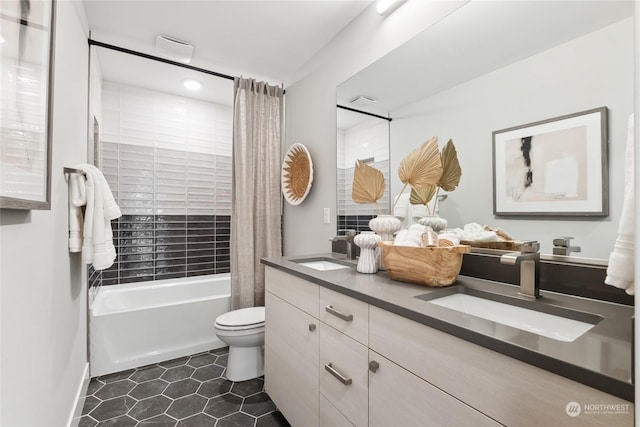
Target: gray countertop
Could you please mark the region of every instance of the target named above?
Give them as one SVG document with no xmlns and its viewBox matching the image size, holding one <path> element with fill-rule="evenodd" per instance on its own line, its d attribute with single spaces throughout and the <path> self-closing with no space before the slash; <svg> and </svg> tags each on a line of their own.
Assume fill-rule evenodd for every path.
<svg viewBox="0 0 640 427">
<path fill-rule="evenodd" d="M 343 254 L 329 253 L 313 255 L 264 258 L 261 263 L 325 287 L 482 346 L 630 401 L 634 401 L 634 388 L 632 382 L 632 365 L 633 307 L 551 292 L 541 291 L 542 298 L 530 302 L 517 295 L 518 287 L 512 285 L 464 276 L 460 276 L 453 285 L 442 288 L 425 287 L 391 280 L 383 270 L 375 274 L 361 274 L 355 270 L 355 261 L 346 260 Z M 524 301 L 522 305 L 535 304 L 537 310 L 551 312 L 558 308 L 601 316 L 602 320 L 587 332 L 571 342 L 559 341 L 429 303 L 416 295 L 428 299 L 460 291 L 462 286 L 468 291 L 480 290 Z M 310 260 L 331 259 L 352 268 L 323 271 L 313 269 L 297 264 L 302 260 Z"/>
</svg>

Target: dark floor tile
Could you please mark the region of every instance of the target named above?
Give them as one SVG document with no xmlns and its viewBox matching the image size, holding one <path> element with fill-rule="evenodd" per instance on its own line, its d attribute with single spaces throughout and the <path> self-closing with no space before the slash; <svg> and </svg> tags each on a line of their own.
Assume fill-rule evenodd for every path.
<svg viewBox="0 0 640 427">
<path fill-rule="evenodd" d="M 263 391 L 264 386 L 264 382 L 262 378 L 257 378 L 249 380 L 240 382 L 235 382 L 232 387 L 231 392 L 240 396 L 245 397 L 258 393 Z"/>
<path fill-rule="evenodd" d="M 172 401 L 167 397 L 163 395 L 160 395 L 141 400 L 135 404 L 129 413 L 129 415 L 139 421 L 141 421 L 164 413 L 170 405 Z"/>
<path fill-rule="evenodd" d="M 210 399 L 204 410 L 204 412 L 212 416 L 219 418 L 229 415 L 240 410 L 243 399 L 231 393 L 226 393 L 226 394 Z"/>
<path fill-rule="evenodd" d="M 210 398 L 218 396 L 229 392 L 233 383 L 225 378 L 217 378 L 202 383 L 200 387 L 197 391 L 197 393 L 206 397 Z"/>
<path fill-rule="evenodd" d="M 86 415 L 81 417 L 79 422 L 78 427 L 94 427 L 97 425 L 97 421 Z"/>
<path fill-rule="evenodd" d="M 177 427 L 214 427 L 216 424 L 216 419 L 207 415 L 208 414 L 200 413 L 193 416 L 184 419 L 178 422 Z"/>
<path fill-rule="evenodd" d="M 249 397 L 245 398 L 241 410 L 244 412 L 257 417 L 272 412 L 276 410 L 276 406 L 266 393 L 260 391 L 260 393 L 253 395 Z"/>
<path fill-rule="evenodd" d="M 98 391 L 93 395 L 103 401 L 128 394 L 135 386 L 137 384 L 127 379 L 122 380 L 109 383 L 104 386 Z"/>
<path fill-rule="evenodd" d="M 189 356 L 184 356 L 186 357 L 182 357 L 165 361 L 158 363 L 158 365 L 159 365 L 166 368 L 172 368 L 178 366 L 184 365 L 189 360 Z"/>
<path fill-rule="evenodd" d="M 163 393 L 165 395 L 173 399 L 175 399 L 195 393 L 198 389 L 202 383 L 191 378 L 181 380 L 177 381 L 170 384 Z"/>
<path fill-rule="evenodd" d="M 98 391 L 105 383 L 104 382 L 97 379 L 98 378 L 93 378 L 92 380 L 91 378 L 87 391 L 86 395 L 91 395 Z"/>
<path fill-rule="evenodd" d="M 135 373 L 135 369 L 131 369 L 129 370 L 123 371 L 110 374 L 98 377 L 96 378 L 100 381 L 101 381 L 105 383 L 109 383 L 117 381 L 128 378 L 134 371 Z"/>
<path fill-rule="evenodd" d="M 256 427 L 290 427 L 290 425 L 286 419 L 279 410 L 274 412 L 264 415 L 258 418 L 256 423 Z"/>
<path fill-rule="evenodd" d="M 193 372 L 192 377 L 198 380 L 202 381 L 206 381 L 212 379 L 221 377 L 222 373 L 224 372 L 224 368 L 214 364 L 212 365 L 206 366 L 198 368 Z"/>
<path fill-rule="evenodd" d="M 129 395 L 139 400 L 140 400 L 160 394 L 166 389 L 169 383 L 163 380 L 159 379 L 155 379 L 136 385 L 129 393 Z"/>
<path fill-rule="evenodd" d="M 172 427 L 176 426 L 177 421 L 171 417 L 165 414 L 162 414 L 149 419 L 138 423 L 136 427 L 143 427 L 141 426 L 150 427 Z"/>
<path fill-rule="evenodd" d="M 228 353 L 226 354 L 219 355 L 217 359 L 216 360 L 215 364 L 224 367 L 226 367 L 228 363 Z"/>
<path fill-rule="evenodd" d="M 256 421 L 254 417 L 240 412 L 237 412 L 226 417 L 219 419 L 215 427 L 243 427 L 254 426 Z"/>
<path fill-rule="evenodd" d="M 99 422 L 103 421 L 126 414 L 134 405 L 137 402 L 132 398 L 128 396 L 123 396 L 105 401 L 96 406 L 89 414 L 93 418 Z"/>
<path fill-rule="evenodd" d="M 192 367 L 197 368 L 212 364 L 217 360 L 217 356 L 207 353 L 202 353 L 204 354 L 199 354 L 191 357 L 186 364 Z"/>
<path fill-rule="evenodd" d="M 195 394 L 176 399 L 165 412 L 169 415 L 177 419 L 182 419 L 187 418 L 203 411 L 207 403 L 207 399 L 199 395 Z"/>
<path fill-rule="evenodd" d="M 124 415 L 98 423 L 96 427 L 132 427 L 136 426 L 137 422 L 128 416 Z"/>
<path fill-rule="evenodd" d="M 189 366 L 183 365 L 171 368 L 170 368 L 160 377 L 163 379 L 170 382 L 173 382 L 187 378 L 189 378 L 195 370 L 195 369 Z"/>
<path fill-rule="evenodd" d="M 159 378 L 166 370 L 166 368 L 156 365 L 150 365 L 138 369 L 128 378 L 138 383 L 140 383 L 154 379 Z"/>
<path fill-rule="evenodd" d="M 97 406 L 97 405 L 102 401 L 97 398 L 93 396 L 87 396 L 85 399 L 82 412 L 82 416 L 87 414 Z"/>
</svg>

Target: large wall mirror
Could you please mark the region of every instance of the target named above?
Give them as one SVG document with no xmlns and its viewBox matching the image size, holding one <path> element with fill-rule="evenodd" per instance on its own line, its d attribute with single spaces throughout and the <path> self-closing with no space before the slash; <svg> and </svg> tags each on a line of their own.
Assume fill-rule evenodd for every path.
<svg viewBox="0 0 640 427">
<path fill-rule="evenodd" d="M 471 1 L 340 85 L 337 90 L 337 104 L 344 105 L 361 96 L 374 99 L 377 112 L 385 112 L 390 118 L 390 199 L 396 197 L 401 187 L 397 172 L 398 164 L 404 156 L 432 136 L 438 136 L 441 146 L 449 139 L 454 140 L 462 170 L 462 178 L 458 187 L 439 205 L 440 215 L 447 219 L 451 228 L 474 222 L 501 228 L 519 240 L 539 240 L 542 253 L 551 254 L 553 237 L 572 236 L 574 245 L 581 247 L 581 252 L 570 255 L 600 260 L 607 259 L 615 241 L 624 194 L 624 157 L 629 115 L 633 113 L 634 91 L 634 3 L 630 1 L 577 1 L 573 2 L 503 1 L 483 2 Z M 604 217 L 556 216 L 503 216 L 493 214 L 493 171 L 492 132 L 596 108 L 607 107 L 608 129 L 607 162 L 609 215 Z M 348 141 L 338 138 L 338 152 L 349 150 Z"/>
</svg>

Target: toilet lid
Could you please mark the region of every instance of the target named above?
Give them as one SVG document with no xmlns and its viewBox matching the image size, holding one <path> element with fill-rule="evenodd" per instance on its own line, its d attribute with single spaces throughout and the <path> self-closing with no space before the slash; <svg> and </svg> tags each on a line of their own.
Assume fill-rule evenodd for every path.
<svg viewBox="0 0 640 427">
<path fill-rule="evenodd" d="M 265 322 L 265 308 L 261 306 L 262 307 L 254 307 L 235 310 L 228 312 L 217 317 L 216 324 L 221 326 L 232 327 L 248 326 L 260 324 Z"/>
</svg>

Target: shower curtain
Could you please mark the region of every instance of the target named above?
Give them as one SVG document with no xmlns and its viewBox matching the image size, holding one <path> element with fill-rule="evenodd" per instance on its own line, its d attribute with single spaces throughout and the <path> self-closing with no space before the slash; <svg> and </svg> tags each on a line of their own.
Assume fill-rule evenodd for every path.
<svg viewBox="0 0 640 427">
<path fill-rule="evenodd" d="M 264 305 L 264 267 L 260 262 L 260 258 L 281 255 L 282 248 L 281 233 L 281 206 L 282 200 L 280 187 L 281 145 L 283 114 L 283 89 L 250 79 L 234 78 L 233 157 L 232 207 L 230 252 L 231 252 L 232 309 Z"/>
</svg>

